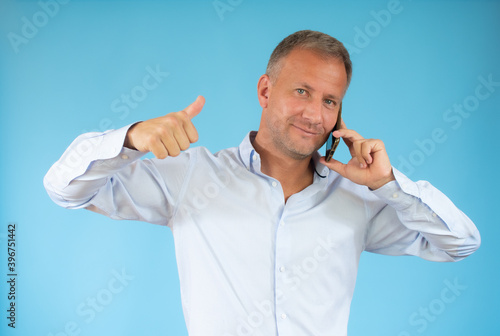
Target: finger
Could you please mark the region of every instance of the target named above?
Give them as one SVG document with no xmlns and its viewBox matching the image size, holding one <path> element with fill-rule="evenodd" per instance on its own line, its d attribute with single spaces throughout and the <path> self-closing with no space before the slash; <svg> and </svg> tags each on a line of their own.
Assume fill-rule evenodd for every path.
<svg viewBox="0 0 500 336">
<path fill-rule="evenodd" d="M 370 148 L 370 155 L 372 159 L 372 163 L 374 159 L 374 155 L 379 155 L 376 153 L 380 153 L 385 152 L 385 146 L 382 140 L 378 139 L 371 139 L 369 140 Z M 385 156 L 388 160 L 387 154 L 388 153 L 385 153 Z"/>
<path fill-rule="evenodd" d="M 188 116 L 191 119 L 198 115 L 201 111 L 205 103 L 205 99 L 202 95 L 198 96 L 196 100 L 183 110 Z"/>
<path fill-rule="evenodd" d="M 173 132 L 173 135 L 177 143 L 179 148 L 183 151 L 189 148 L 191 142 L 190 141 L 186 133 L 185 128 L 175 128 Z"/>
<path fill-rule="evenodd" d="M 189 140 L 190 143 L 194 143 L 198 141 L 199 136 L 197 131 L 191 120 L 186 120 L 184 124 L 184 130 L 188 140 Z"/>
<path fill-rule="evenodd" d="M 332 133 L 334 134 L 333 135 L 337 137 L 341 137 L 344 142 L 347 146 L 349 150 L 352 157 L 356 156 L 355 151 L 353 145 L 355 141 L 361 140 L 365 139 L 355 131 L 354 130 L 350 130 L 346 128 L 342 128 Z M 342 123 L 343 127 L 345 126 L 345 123 Z"/>
<path fill-rule="evenodd" d="M 362 154 L 362 148 L 365 141 L 363 140 L 353 141 L 353 149 L 354 154 L 353 157 L 356 157 L 357 160 L 360 167 L 360 168 L 364 168 L 366 167 L 366 163 L 365 159 Z"/>
<path fill-rule="evenodd" d="M 352 141 L 346 138 L 342 138 L 343 142 L 345 143 L 352 155 Z M 342 117 L 341 120 L 340 127 L 337 129 L 347 129 L 347 127 Z"/>
<path fill-rule="evenodd" d="M 333 132 L 335 136 L 341 137 L 345 139 L 349 140 L 353 142 L 355 141 L 364 140 L 364 138 L 358 133 L 356 131 L 344 128 L 342 128 Z"/>
<path fill-rule="evenodd" d="M 161 140 L 158 140 L 150 144 L 150 151 L 154 154 L 156 158 L 160 159 L 164 159 L 169 155 L 168 151 Z"/>
<path fill-rule="evenodd" d="M 371 164 L 373 161 L 371 154 L 374 146 L 375 145 L 373 141 L 366 141 L 362 144 L 360 152 L 362 157 L 363 157 L 367 164 Z"/>
<path fill-rule="evenodd" d="M 179 145 L 173 135 L 167 135 L 169 136 L 164 136 L 162 139 L 164 146 L 168 152 L 169 157 L 170 156 L 175 157 L 179 155 L 181 150 L 180 149 Z"/>
</svg>

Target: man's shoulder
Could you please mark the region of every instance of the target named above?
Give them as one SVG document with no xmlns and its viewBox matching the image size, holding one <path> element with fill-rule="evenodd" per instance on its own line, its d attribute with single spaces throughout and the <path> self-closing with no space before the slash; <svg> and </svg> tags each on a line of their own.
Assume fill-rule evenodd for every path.
<svg viewBox="0 0 500 336">
<path fill-rule="evenodd" d="M 239 158 L 239 147 L 230 147 L 218 150 L 219 151 L 212 151 L 204 146 L 195 146 L 197 147 L 192 147 L 187 150 L 182 154 L 193 157 L 196 161 L 214 162 L 235 161 L 235 160 L 241 162 Z"/>
</svg>

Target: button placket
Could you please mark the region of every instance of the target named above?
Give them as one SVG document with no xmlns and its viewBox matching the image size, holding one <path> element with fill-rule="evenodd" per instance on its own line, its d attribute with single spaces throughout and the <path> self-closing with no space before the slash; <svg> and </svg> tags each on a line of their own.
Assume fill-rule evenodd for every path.
<svg viewBox="0 0 500 336">
<path fill-rule="evenodd" d="M 288 265 L 290 261 L 292 237 L 288 226 L 286 220 L 288 212 L 285 206 L 278 223 L 276 235 L 275 275 L 276 279 L 275 284 L 275 290 L 277 294 L 275 299 L 276 311 L 276 318 L 278 322 L 278 329 L 279 333 L 287 333 L 290 326 L 289 319 L 287 313 L 287 306 L 290 302 L 292 293 L 291 284 L 287 279 L 289 270 Z"/>
</svg>

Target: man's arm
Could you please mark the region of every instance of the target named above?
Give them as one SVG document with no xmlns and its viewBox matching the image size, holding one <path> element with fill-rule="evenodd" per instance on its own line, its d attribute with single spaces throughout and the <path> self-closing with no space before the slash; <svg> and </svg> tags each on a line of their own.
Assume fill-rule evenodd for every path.
<svg viewBox="0 0 500 336">
<path fill-rule="evenodd" d="M 190 119 L 198 114 L 203 107 L 204 99 L 200 96 L 195 102 L 182 111 L 168 114 L 163 117 L 152 119 L 119 129 L 102 133 L 89 133 L 79 136 L 69 147 L 62 156 L 50 169 L 44 179 L 44 185 L 49 195 L 56 204 L 68 208 L 86 208 L 109 216 L 116 219 L 127 219 L 142 220 L 157 223 L 164 223 L 175 203 L 175 183 L 182 183 L 189 161 L 189 154 L 169 161 L 170 170 L 168 174 L 172 181 L 168 189 L 164 179 L 164 165 L 158 166 L 154 160 L 137 160 L 150 150 L 159 157 L 176 156 L 193 142 L 197 140 L 197 133 Z"/>
<path fill-rule="evenodd" d="M 367 234 L 365 244 L 365 249 L 371 252 L 389 255 L 412 255 L 433 261 L 458 261 L 468 256 L 479 248 L 481 241 L 480 235 L 474 223 L 461 211 L 455 206 L 449 198 L 426 181 L 413 182 L 394 168 L 395 180 L 372 192 L 387 205 L 380 211 L 374 215 Z"/>
<path fill-rule="evenodd" d="M 392 167 L 382 141 L 377 139 L 364 139 L 356 131 L 345 129 L 345 125 L 342 121 L 342 128 L 334 132 L 334 136 L 343 138 L 350 151 L 352 158 L 346 165 L 333 159 L 327 163 L 323 157 L 320 162 L 355 183 L 367 186 L 376 196 L 387 204 L 377 214 L 373 214 L 373 218 L 366 237 L 365 249 L 372 252 L 394 255 L 415 255 L 432 261 L 456 261 L 464 258 L 474 252 L 480 245 L 480 235 L 472 221 L 464 214 L 442 193 L 427 182 L 423 181 L 415 183 Z"/>
</svg>

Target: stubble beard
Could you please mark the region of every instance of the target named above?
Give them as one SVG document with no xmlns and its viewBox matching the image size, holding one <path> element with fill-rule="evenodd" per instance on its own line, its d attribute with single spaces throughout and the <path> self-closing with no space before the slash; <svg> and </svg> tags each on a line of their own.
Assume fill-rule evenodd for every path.
<svg viewBox="0 0 500 336">
<path fill-rule="evenodd" d="M 271 132 L 271 136 L 274 146 L 279 150 L 287 156 L 295 160 L 303 160 L 310 157 L 315 152 L 322 147 L 326 140 L 326 138 L 314 147 L 310 149 L 303 148 L 303 149 L 298 146 L 294 140 L 290 137 L 289 132 L 286 127 L 280 127 L 272 123 L 269 128 Z M 295 127 L 290 124 L 286 126 L 290 128 Z"/>
</svg>

